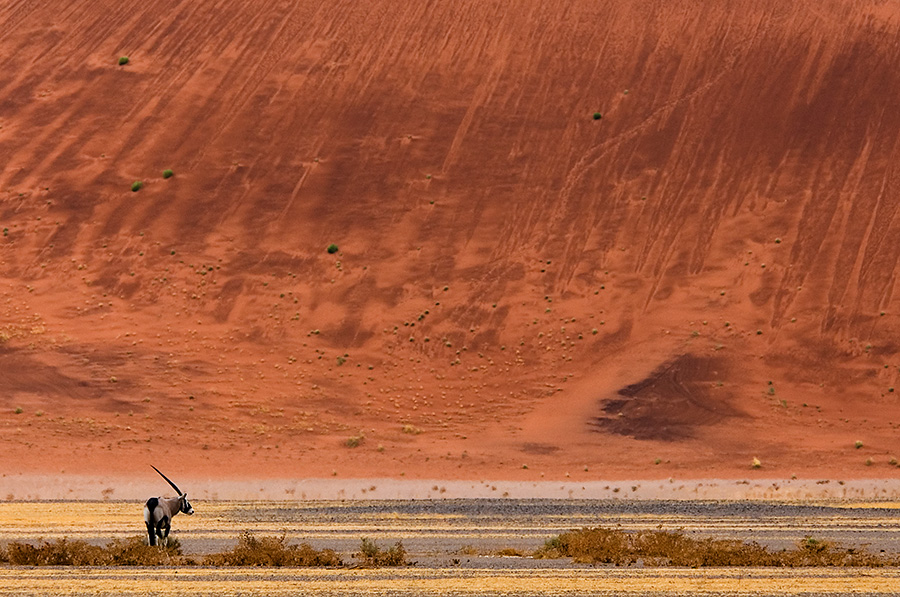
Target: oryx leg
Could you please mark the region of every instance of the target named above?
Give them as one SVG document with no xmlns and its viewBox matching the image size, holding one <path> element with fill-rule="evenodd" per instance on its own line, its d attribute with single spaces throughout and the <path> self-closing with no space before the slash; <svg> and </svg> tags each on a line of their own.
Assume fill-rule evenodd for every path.
<svg viewBox="0 0 900 597">
<path fill-rule="evenodd" d="M 156 535 L 155 530 L 152 524 L 148 521 L 144 524 L 146 524 L 147 530 L 149 537 L 149 545 L 152 546 L 156 545 Z"/>
<path fill-rule="evenodd" d="M 156 530 L 161 542 L 164 547 L 168 545 L 168 537 L 171 527 L 170 520 L 168 516 L 163 516 L 157 524 Z"/>
</svg>

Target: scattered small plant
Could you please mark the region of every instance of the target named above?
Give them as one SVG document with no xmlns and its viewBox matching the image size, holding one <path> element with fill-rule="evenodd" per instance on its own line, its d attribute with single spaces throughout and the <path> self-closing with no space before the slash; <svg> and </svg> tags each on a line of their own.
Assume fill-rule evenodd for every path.
<svg viewBox="0 0 900 597">
<path fill-rule="evenodd" d="M 602 114 L 599 112 L 594 112 L 592 116 L 593 119 L 595 120 L 599 120 L 602 118 Z"/>
<path fill-rule="evenodd" d="M 350 448 L 355 448 L 362 444 L 364 440 L 364 435 L 356 435 L 358 436 L 353 436 L 345 440 L 344 445 Z"/>
<path fill-rule="evenodd" d="M 121 56 L 118 60 L 118 64 L 121 66 L 128 64 L 129 60 L 129 56 Z"/>
<path fill-rule="evenodd" d="M 404 424 L 402 427 L 402 432 L 406 434 L 417 435 L 422 433 L 422 429 L 410 424 Z"/>
<path fill-rule="evenodd" d="M 367 538 L 362 538 L 360 546 L 360 552 L 356 556 L 360 558 L 362 566 L 370 567 L 393 566 L 404 566 L 409 564 L 406 551 L 401 542 L 399 541 L 390 548 L 386 550 L 381 549 L 374 541 Z"/>
<path fill-rule="evenodd" d="M 331 244 L 330 244 L 326 247 L 326 251 L 330 254 L 332 254 L 336 253 L 339 249 L 337 245 L 333 243 Z"/>
<path fill-rule="evenodd" d="M 858 449 L 862 448 L 863 447 L 863 443 L 861 440 L 857 440 L 854 444 L 855 448 Z"/>
<path fill-rule="evenodd" d="M 175 175 L 174 174 L 173 170 L 169 169 L 167 169 L 163 171 L 162 175 L 164 179 L 166 179 L 170 178 Z"/>
<path fill-rule="evenodd" d="M 131 190 L 132 192 L 136 192 L 140 190 L 143 186 L 143 182 L 141 181 L 134 181 L 131 186 Z"/>
<path fill-rule="evenodd" d="M 756 457 L 755 456 L 752 460 L 751 465 L 752 468 L 757 469 L 761 468 L 762 464 L 760 460 Z"/>
</svg>

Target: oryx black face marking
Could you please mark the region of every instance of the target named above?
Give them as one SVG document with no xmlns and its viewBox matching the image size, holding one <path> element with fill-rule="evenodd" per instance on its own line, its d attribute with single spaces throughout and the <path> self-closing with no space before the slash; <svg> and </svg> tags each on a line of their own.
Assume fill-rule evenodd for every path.
<svg viewBox="0 0 900 597">
<path fill-rule="evenodd" d="M 195 512 L 187 498 L 187 494 L 180 491 L 176 485 L 155 467 L 151 465 L 169 484 L 179 495 L 173 498 L 159 497 L 151 497 L 146 503 L 144 509 L 144 517 L 150 545 L 157 545 L 157 536 L 165 545 L 171 528 L 171 520 L 177 513 L 182 512 L 190 516 Z"/>
</svg>

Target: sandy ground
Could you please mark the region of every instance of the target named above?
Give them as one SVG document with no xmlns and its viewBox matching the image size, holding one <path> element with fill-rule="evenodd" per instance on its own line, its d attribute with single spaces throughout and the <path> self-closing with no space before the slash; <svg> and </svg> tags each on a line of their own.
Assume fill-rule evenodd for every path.
<svg viewBox="0 0 900 597">
<path fill-rule="evenodd" d="M 860 596 L 895 595 L 900 576 L 897 570 L 763 570 L 755 569 L 691 570 L 649 570 L 501 571 L 490 569 L 453 572 L 428 570 L 323 572 L 299 570 L 232 571 L 185 569 L 155 570 L 80 570 L 73 574 L 56 570 L 37 569 L 25 571 L 0 569 L 1 595 L 44 597 L 49 595 L 80 596 L 114 593 L 121 596 L 190 594 L 207 597 L 253 596 L 257 595 L 292 596 L 301 591 L 305 595 L 487 596 L 515 595 L 525 597 L 547 595 L 672 597 L 677 595 L 744 596 L 791 596 L 795 595 Z"/>
<path fill-rule="evenodd" d="M 814 505 L 771 502 L 532 500 L 499 500 L 208 502 L 198 505 L 195 516 L 175 518 L 173 528 L 187 554 L 204 554 L 233 546 L 237 533 L 245 530 L 264 535 L 285 535 L 289 542 L 307 541 L 315 546 L 336 548 L 350 562 L 362 536 L 385 546 L 402 539 L 416 565 L 408 568 L 371 570 L 323 569 L 83 568 L 79 569 L 0 567 L 0 595 L 238 595 L 486 595 L 778 595 L 895 595 L 898 569 L 736 569 L 622 568 L 575 565 L 568 561 L 492 556 L 493 551 L 508 547 L 530 552 L 563 530 L 596 524 L 627 529 L 679 529 L 691 536 L 706 535 L 756 541 L 775 548 L 790 546 L 807 535 L 895 553 L 900 545 L 900 533 L 894 523 L 897 504 L 831 502 Z M 136 520 L 140 504 L 117 502 L 86 504 L 82 502 L 24 503 L 0 503 L 0 541 L 68 538 L 100 543 L 134 535 L 141 521 Z"/>
<path fill-rule="evenodd" d="M 245 496 L 262 480 L 262 494 L 361 495 L 367 481 L 347 481 L 346 487 L 281 479 L 395 479 L 511 482 L 502 492 L 600 494 L 608 484 L 654 486 L 671 478 L 747 480 L 764 494 L 773 479 L 898 480 L 900 411 L 899 295 L 900 225 L 900 5 L 879 0 L 719 1 L 520 0 L 509 2 L 312 1 L 8 0 L 0 5 L 0 475 L 0 497 L 59 496 L 75 486 L 130 496 L 145 492 L 153 463 L 177 480 L 214 496 Z M 422 495 L 419 489 L 377 481 L 378 491 L 394 496 Z"/>
</svg>

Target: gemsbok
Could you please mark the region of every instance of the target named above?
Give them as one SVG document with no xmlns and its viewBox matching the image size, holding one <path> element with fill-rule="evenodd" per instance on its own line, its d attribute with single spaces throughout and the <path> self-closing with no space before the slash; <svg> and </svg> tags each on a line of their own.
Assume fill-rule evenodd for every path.
<svg viewBox="0 0 900 597">
<path fill-rule="evenodd" d="M 157 545 L 157 536 L 166 546 L 168 543 L 168 537 L 171 527 L 171 519 L 180 512 L 191 515 L 195 512 L 187 498 L 187 494 L 180 491 L 176 485 L 155 467 L 151 465 L 154 470 L 168 482 L 178 495 L 178 497 L 151 497 L 146 503 L 144 509 L 144 517 L 149 537 L 149 546 Z"/>
</svg>

